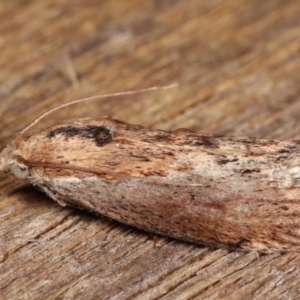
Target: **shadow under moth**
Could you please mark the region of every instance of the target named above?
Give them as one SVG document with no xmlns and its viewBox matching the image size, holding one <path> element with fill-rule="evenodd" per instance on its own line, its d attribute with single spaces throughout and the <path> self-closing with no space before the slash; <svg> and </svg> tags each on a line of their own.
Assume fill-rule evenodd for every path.
<svg viewBox="0 0 300 300">
<path fill-rule="evenodd" d="M 292 251 L 300 249 L 300 201 L 299 197 L 300 177 L 300 140 L 283 141 L 267 139 L 226 137 L 200 134 L 184 129 L 172 131 L 153 130 L 141 126 L 131 125 L 111 118 L 93 119 L 83 118 L 70 120 L 39 131 L 29 136 L 22 132 L 18 134 L 13 142 L 3 150 L 0 156 L 0 170 L 10 172 L 18 178 L 28 178 L 31 183 L 37 186 L 61 205 L 70 205 L 103 215 L 146 231 L 177 239 L 211 247 L 224 247 L 236 250 L 246 251 L 253 250 L 264 253 Z"/>
</svg>

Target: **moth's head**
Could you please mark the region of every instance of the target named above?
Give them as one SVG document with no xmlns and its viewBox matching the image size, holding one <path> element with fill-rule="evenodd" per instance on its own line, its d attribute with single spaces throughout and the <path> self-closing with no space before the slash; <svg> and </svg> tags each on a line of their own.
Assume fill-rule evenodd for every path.
<svg viewBox="0 0 300 300">
<path fill-rule="evenodd" d="M 25 179 L 29 177 L 30 175 L 29 167 L 20 162 L 16 156 L 14 155 L 15 153 L 14 148 L 11 146 L 6 146 L 8 147 L 4 148 L 0 154 L 0 171 L 9 172 L 11 172 L 16 178 L 21 179 Z"/>
</svg>

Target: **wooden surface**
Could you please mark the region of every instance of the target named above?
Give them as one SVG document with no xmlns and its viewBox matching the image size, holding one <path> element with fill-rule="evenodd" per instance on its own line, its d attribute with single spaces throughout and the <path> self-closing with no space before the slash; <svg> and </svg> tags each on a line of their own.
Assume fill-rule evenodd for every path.
<svg viewBox="0 0 300 300">
<path fill-rule="evenodd" d="M 40 122 L 37 127 L 43 127 L 71 117 L 109 115 L 129 122 L 162 129 L 185 127 L 207 133 L 291 139 L 300 138 L 299 112 L 300 108 L 300 3 L 296 0 L 255 0 L 201 1 L 197 0 L 109 1 L 68 1 L 64 0 L 22 1 L 11 0 L 0 2 L 0 116 L 0 147 L 2 148 L 13 139 L 13 135 L 42 113 L 60 104 L 82 97 L 178 82 L 179 86 L 173 90 L 153 92 L 136 96 L 99 100 L 62 109 Z M 264 255 L 206 248 L 152 235 L 75 209 L 61 207 L 32 187 L 22 187 L 22 182 L 0 173 L 0 299 L 298 299 L 300 291 L 300 255 L 295 253 Z"/>
</svg>

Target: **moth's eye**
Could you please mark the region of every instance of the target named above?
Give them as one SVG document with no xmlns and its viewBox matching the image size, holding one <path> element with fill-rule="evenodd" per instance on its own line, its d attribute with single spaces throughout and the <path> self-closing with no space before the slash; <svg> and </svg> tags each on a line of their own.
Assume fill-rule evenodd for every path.
<svg viewBox="0 0 300 300">
<path fill-rule="evenodd" d="M 24 179 L 29 177 L 30 173 L 28 167 L 24 166 L 21 166 L 15 163 L 13 163 L 10 168 L 10 170 L 15 177 L 19 179 Z"/>
</svg>

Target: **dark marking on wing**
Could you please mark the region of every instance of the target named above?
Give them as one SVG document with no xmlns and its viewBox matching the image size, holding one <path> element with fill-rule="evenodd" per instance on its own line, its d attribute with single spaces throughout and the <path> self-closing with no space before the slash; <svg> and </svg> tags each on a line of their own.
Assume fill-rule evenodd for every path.
<svg viewBox="0 0 300 300">
<path fill-rule="evenodd" d="M 200 146 L 208 148 L 219 148 L 218 144 L 217 143 L 216 139 L 208 137 L 202 136 L 204 137 L 200 137 L 197 141 L 193 141 L 192 146 Z"/>
<path fill-rule="evenodd" d="M 113 140 L 113 136 L 109 129 L 103 126 L 94 126 L 90 125 L 82 128 L 72 127 L 73 126 L 60 127 L 53 130 L 48 133 L 47 137 L 50 139 L 60 134 L 65 136 L 66 138 L 70 137 L 79 136 L 83 138 L 90 139 L 94 140 L 95 144 L 99 147 L 101 147 L 109 143 Z"/>
<path fill-rule="evenodd" d="M 233 158 L 235 159 L 222 159 L 217 161 L 220 165 L 225 164 L 232 162 L 236 162 L 240 159 L 236 158 Z"/>
</svg>

